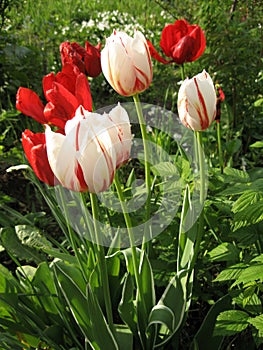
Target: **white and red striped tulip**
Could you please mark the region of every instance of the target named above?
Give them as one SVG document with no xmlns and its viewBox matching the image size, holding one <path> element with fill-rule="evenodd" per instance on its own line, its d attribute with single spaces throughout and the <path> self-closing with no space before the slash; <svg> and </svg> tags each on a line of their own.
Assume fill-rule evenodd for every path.
<svg viewBox="0 0 263 350">
<path fill-rule="evenodd" d="M 109 83 L 118 94 L 125 96 L 131 96 L 141 92 L 148 88 L 152 80 L 152 65 L 151 58 L 147 42 L 144 36 L 140 31 L 136 31 L 133 38 L 123 32 L 114 31 L 110 37 L 106 39 L 106 44 L 104 48 L 101 52 L 101 60 L 102 72 Z"/>
<path fill-rule="evenodd" d="M 186 79 L 182 84 L 179 90 L 177 103 L 178 107 L 178 111 L 179 117 L 182 123 L 187 127 L 195 131 L 201 131 L 207 129 L 211 124 L 215 118 L 216 114 L 216 93 L 214 85 L 212 80 L 209 74 L 204 70 L 202 72 L 195 76 L 191 79 Z"/>
<path fill-rule="evenodd" d="M 126 161 L 127 161 L 130 155 L 131 143 L 132 138 L 128 114 L 119 104 L 107 114 L 99 114 L 86 111 L 82 106 L 78 108 L 74 117 L 65 124 L 65 135 L 53 132 L 47 124 L 45 134 L 48 160 L 51 168 L 54 174 L 63 187 L 78 192 L 88 191 L 94 193 L 105 191 L 112 183 L 116 169 Z"/>
</svg>

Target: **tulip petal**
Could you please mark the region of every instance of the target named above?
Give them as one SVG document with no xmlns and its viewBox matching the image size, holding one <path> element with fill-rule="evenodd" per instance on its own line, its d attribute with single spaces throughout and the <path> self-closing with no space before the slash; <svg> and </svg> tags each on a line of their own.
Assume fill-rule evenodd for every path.
<svg viewBox="0 0 263 350">
<path fill-rule="evenodd" d="M 22 134 L 22 143 L 25 154 L 33 170 L 38 178 L 45 183 L 51 186 L 55 185 L 57 181 L 48 161 L 47 154 L 45 137 L 45 133 L 39 133 L 35 134 L 27 129 Z"/>
<path fill-rule="evenodd" d="M 74 148 L 71 143 L 66 136 L 61 134 L 55 133 L 51 130 L 49 126 L 46 126 L 46 132 L 45 130 L 47 149 L 47 153 L 50 166 L 52 170 L 62 185 L 68 189 L 75 191 L 82 191 L 87 190 L 87 185 L 84 183 L 83 185 L 83 179 L 78 177 L 77 175 L 82 174 L 82 169 L 79 169 L 79 165 L 75 156 L 75 152 Z"/>
<path fill-rule="evenodd" d="M 47 122 L 44 115 L 43 110 L 44 112 L 44 106 L 39 97 L 35 92 L 27 88 L 21 87 L 20 87 L 17 92 L 16 97 L 16 108 L 24 114 L 31 117 L 41 124 L 45 124 Z"/>
</svg>

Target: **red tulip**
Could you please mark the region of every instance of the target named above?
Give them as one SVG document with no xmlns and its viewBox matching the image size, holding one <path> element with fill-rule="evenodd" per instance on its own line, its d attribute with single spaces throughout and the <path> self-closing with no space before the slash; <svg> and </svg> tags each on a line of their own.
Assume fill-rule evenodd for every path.
<svg viewBox="0 0 263 350">
<path fill-rule="evenodd" d="M 194 61 L 200 57 L 203 53 L 206 46 L 206 42 L 205 38 L 204 33 L 201 28 L 197 25 L 191 25 L 185 20 L 177 20 L 173 24 L 169 24 L 165 26 L 162 32 L 161 37 L 160 45 L 164 53 L 168 57 L 172 60 L 167 60 L 160 56 L 152 44 L 148 42 L 149 47 L 152 57 L 165 64 L 174 62 L 178 64 L 182 64 L 186 62 L 190 62 Z"/>
<path fill-rule="evenodd" d="M 101 72 L 100 53 L 100 49 L 101 45 L 99 44 L 96 46 L 91 45 L 87 40 L 84 48 L 75 42 L 72 43 L 68 42 L 64 42 L 60 45 L 60 49 L 62 64 L 63 66 L 67 63 L 75 64 L 79 68 L 81 72 L 86 74 L 91 77 L 97 77 Z"/>
<path fill-rule="evenodd" d="M 36 175 L 40 180 L 49 185 L 54 187 L 55 182 L 58 183 L 54 174 L 48 162 L 46 146 L 45 135 L 44 133 L 39 133 L 35 134 L 27 129 L 22 134 L 22 143 L 24 150 L 26 156 L 30 164 Z"/>
<path fill-rule="evenodd" d="M 55 75 L 54 73 L 50 73 L 43 78 L 43 90 L 48 103 L 44 106 L 37 94 L 31 90 L 26 88 L 20 87 L 17 93 L 16 100 L 16 108 L 22 112 L 22 113 L 31 117 L 42 124 L 51 124 L 60 128 L 63 129 L 67 120 L 71 119 L 74 115 L 77 108 L 80 104 L 86 109 L 92 111 L 92 100 L 90 92 L 90 88 L 86 77 L 75 65 L 67 63 L 60 72 Z"/>
</svg>

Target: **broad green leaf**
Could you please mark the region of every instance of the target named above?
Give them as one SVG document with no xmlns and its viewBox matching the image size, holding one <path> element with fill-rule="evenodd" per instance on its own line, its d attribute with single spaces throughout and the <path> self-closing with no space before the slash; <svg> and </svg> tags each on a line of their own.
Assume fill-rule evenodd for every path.
<svg viewBox="0 0 263 350">
<path fill-rule="evenodd" d="M 221 271 L 218 276 L 214 279 L 214 282 L 222 282 L 226 281 L 235 280 L 238 278 L 241 273 L 248 265 L 243 263 L 239 263 L 231 266 Z"/>
<path fill-rule="evenodd" d="M 254 264 L 252 262 L 251 265 L 242 270 L 238 277 L 232 286 L 234 286 L 242 283 L 244 284 L 249 282 L 258 281 L 263 282 L 263 262 L 258 262 Z"/>
<path fill-rule="evenodd" d="M 181 270 L 178 274 L 173 277 L 163 294 L 156 307 L 154 305 L 154 309 L 151 322 L 152 327 L 153 326 L 158 324 L 158 318 L 160 319 L 159 322 L 160 326 L 158 330 L 158 334 L 159 338 L 158 343 L 154 344 L 156 348 L 161 347 L 174 335 L 181 325 L 183 321 L 185 315 L 190 304 L 188 303 L 189 295 L 188 295 L 190 287 L 187 276 L 188 276 L 188 270 Z M 168 316 L 170 313 L 170 309 L 173 317 L 170 316 L 170 321 Z M 160 305 L 166 307 L 162 308 L 162 307 L 159 308 Z M 168 329 L 172 327 L 172 331 Z"/>
<path fill-rule="evenodd" d="M 133 348 L 133 335 L 131 331 L 127 326 L 123 325 L 117 325 L 116 332 L 117 341 L 119 346 L 119 349 L 132 350 Z"/>
<path fill-rule="evenodd" d="M 98 302 L 96 297 L 91 288 L 90 285 L 87 285 L 87 293 L 88 315 L 85 317 L 90 317 L 91 321 L 93 333 L 93 337 L 96 343 L 99 347 L 99 349 L 103 349 L 114 350 L 118 349 L 118 345 L 106 321 Z"/>
<path fill-rule="evenodd" d="M 149 316 L 149 320 L 148 327 L 152 326 L 150 325 L 160 324 L 164 325 L 167 330 L 168 335 L 168 331 L 172 333 L 175 327 L 175 317 L 173 311 L 168 307 L 164 305 L 160 304 L 158 304 L 152 308 L 152 310 Z"/>
<path fill-rule="evenodd" d="M 253 190 L 247 190 L 249 191 L 245 191 L 234 203 L 232 207 L 232 211 L 235 213 L 246 209 L 251 206 L 253 207 L 253 205 L 263 199 L 263 192 L 256 192 Z"/>
<path fill-rule="evenodd" d="M 217 318 L 214 333 L 215 336 L 221 335 L 224 336 L 230 336 L 240 332 L 244 330 L 248 327 L 250 318 L 248 314 L 246 312 L 238 310 L 227 310 L 229 311 L 224 311 L 219 314 Z"/>
<path fill-rule="evenodd" d="M 263 148 L 263 141 L 256 141 L 256 142 L 250 145 L 249 147 L 252 148 Z"/>
<path fill-rule="evenodd" d="M 209 310 L 204 320 L 203 321 L 201 326 L 197 332 L 193 341 L 197 347 L 198 350 L 219 349 L 224 336 L 217 335 L 219 336 L 213 336 L 213 333 L 217 317 L 220 313 L 230 308 L 231 306 L 231 298 L 228 294 L 223 297 L 216 301 L 216 302 Z"/>
<path fill-rule="evenodd" d="M 233 244 L 228 242 L 224 242 L 213 249 L 209 252 L 208 251 L 208 256 L 210 261 L 232 261 L 234 262 L 239 260 L 239 249 Z"/>
<path fill-rule="evenodd" d="M 178 177 L 178 170 L 176 166 L 173 163 L 169 162 L 161 162 L 151 167 L 152 172 L 156 175 L 167 176 L 173 176 L 177 175 Z"/>
<path fill-rule="evenodd" d="M 248 174 L 249 173 L 244 172 L 244 171 L 233 168 L 227 167 L 224 170 L 224 182 L 241 182 L 239 183 L 249 182 L 250 178 Z"/>
<path fill-rule="evenodd" d="M 139 332 L 143 344 L 147 344 L 147 348 L 152 348 L 154 339 L 154 336 L 151 334 L 146 334 L 146 330 L 147 328 L 149 315 L 152 309 L 155 304 L 155 294 L 153 274 L 152 270 L 147 254 L 143 251 L 141 258 L 139 269 L 139 281 L 141 288 L 142 295 L 140 297 L 137 286 L 136 307 Z M 149 329 L 149 333 L 153 332 L 154 328 Z"/>
<path fill-rule="evenodd" d="M 36 249 L 28 246 L 22 243 L 17 236 L 14 229 L 9 227 L 7 228 L 3 228 L 0 232 L 0 236 L 1 242 L 5 249 L 15 256 L 21 259 L 23 259 L 27 261 L 33 261 L 36 263 L 41 263 L 46 258 Z"/>
<path fill-rule="evenodd" d="M 252 317 L 248 319 L 248 322 L 253 325 L 256 329 L 262 333 L 263 333 L 263 314 L 257 316 L 252 318 Z"/>
<path fill-rule="evenodd" d="M 234 220 L 233 229 L 236 230 L 242 227 L 249 226 L 249 225 L 258 223 L 263 220 L 263 198 L 259 200 L 259 201 L 248 207 L 244 210 L 236 212 L 234 216 Z"/>
<path fill-rule="evenodd" d="M 40 230 L 35 227 L 27 225 L 16 225 L 15 227 L 15 231 L 18 237 L 22 244 L 31 247 L 38 249 L 42 249 L 46 248 L 48 249 L 52 248 L 52 244 L 40 233 Z"/>
<path fill-rule="evenodd" d="M 94 341 L 93 337 L 92 322 L 91 322 L 88 308 L 87 299 L 85 295 L 86 285 L 84 281 L 80 271 L 75 267 L 67 266 L 63 263 L 58 261 L 59 262 L 54 263 L 53 267 L 60 289 L 67 302 L 68 306 L 72 313 L 75 319 L 77 324 L 83 332 L 84 336 L 88 338 L 90 341 Z M 68 272 L 71 268 L 70 275 Z"/>
<path fill-rule="evenodd" d="M 137 324 L 137 320 L 136 309 L 134 303 L 134 288 L 133 279 L 130 273 L 127 273 L 126 278 L 125 278 L 123 287 L 121 300 L 118 309 L 120 315 L 124 323 L 128 325 L 135 337 L 138 338 Z"/>
</svg>

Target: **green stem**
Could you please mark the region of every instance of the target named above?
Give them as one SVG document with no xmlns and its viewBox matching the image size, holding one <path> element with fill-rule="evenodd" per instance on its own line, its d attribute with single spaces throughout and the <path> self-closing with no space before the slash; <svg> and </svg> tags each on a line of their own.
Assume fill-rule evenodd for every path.
<svg viewBox="0 0 263 350">
<path fill-rule="evenodd" d="M 75 232 L 74 232 L 70 223 L 71 221 L 66 204 L 65 205 L 66 202 L 62 188 L 59 185 L 58 189 L 60 196 L 62 204 L 62 208 L 66 219 L 66 224 L 68 233 L 68 237 L 67 237 L 72 246 L 73 249 L 76 257 L 78 261 L 84 279 L 87 283 L 86 269 L 83 263 L 79 248 L 77 245 L 75 237 Z"/>
<path fill-rule="evenodd" d="M 217 135 L 218 151 L 219 161 L 221 173 L 223 173 L 224 164 L 223 160 L 223 156 L 221 142 L 221 132 L 220 121 L 217 121 Z"/>
<path fill-rule="evenodd" d="M 144 310 L 145 315 L 146 313 L 146 306 L 144 300 L 142 291 L 142 287 L 139 276 L 139 268 L 136 250 L 134 235 L 132 227 L 133 227 L 132 224 L 130 216 L 128 212 L 126 204 L 121 187 L 117 172 L 116 172 L 114 180 L 114 184 L 116 188 L 118 196 L 121 206 L 126 225 L 128 233 L 132 255 L 132 259 L 134 270 L 135 281 L 138 289 L 139 297 L 142 302 L 142 303 Z"/>
<path fill-rule="evenodd" d="M 144 153 L 145 175 L 145 179 L 147 195 L 146 206 L 146 216 L 145 214 L 146 221 L 148 221 L 150 217 L 151 195 L 151 183 L 150 168 L 150 164 L 149 159 L 150 161 L 150 156 L 148 144 L 148 140 L 146 128 L 146 123 L 143 116 L 143 113 L 139 97 L 139 95 L 137 94 L 133 96 L 133 97 L 135 104 L 139 122 L 143 141 Z M 150 233 L 149 229 L 150 228 L 145 226 L 144 238 L 142 246 L 142 250 L 146 250 L 146 244 L 145 239 L 146 237 L 148 241 L 149 239 L 149 233 Z"/>
<path fill-rule="evenodd" d="M 185 75 L 184 64 L 182 64 L 180 65 L 181 79 L 184 80 L 185 80 Z"/>
<path fill-rule="evenodd" d="M 204 205 L 205 197 L 205 160 L 203 151 L 202 146 L 202 132 L 198 131 L 195 131 L 195 135 L 197 142 L 197 149 L 199 166 L 200 174 L 200 205 L 202 206 Z M 194 266 L 197 259 L 200 247 L 202 240 L 204 229 L 204 209 L 202 209 L 202 210 L 199 217 L 198 224 L 198 228 L 196 240 L 195 244 L 194 249 L 193 259 L 192 260 L 190 269 L 192 270 Z"/>
<path fill-rule="evenodd" d="M 105 256 L 104 249 L 101 243 L 100 233 L 98 228 L 98 224 L 99 214 L 96 195 L 90 192 L 90 196 L 92 211 L 94 230 L 98 255 L 98 263 L 101 280 L 102 287 L 103 291 L 105 304 L 108 323 L 111 330 L 114 334 L 115 332 L 113 320 L 111 300 L 107 269 L 106 261 Z"/>
</svg>

